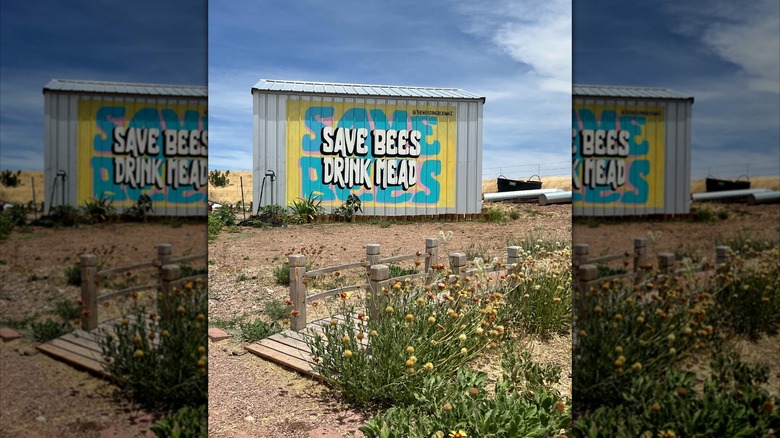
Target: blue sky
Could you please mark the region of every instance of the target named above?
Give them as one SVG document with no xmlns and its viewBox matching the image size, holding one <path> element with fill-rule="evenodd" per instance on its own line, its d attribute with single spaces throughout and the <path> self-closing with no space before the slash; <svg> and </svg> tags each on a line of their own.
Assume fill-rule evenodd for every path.
<svg viewBox="0 0 780 438">
<path fill-rule="evenodd" d="M 0 4 L 0 169 L 43 170 L 43 88 L 52 78 L 128 82 L 156 83 L 190 85 L 207 85 L 207 12 L 205 0 L 157 1 L 146 0 L 127 2 L 77 0 L 64 2 L 53 0 L 32 1 L 18 0 L 3 0 Z"/>
<path fill-rule="evenodd" d="M 501 172 L 508 176 L 529 177 L 542 165 L 542 172 L 551 175 L 568 175 L 570 170 L 571 64 L 571 1 L 498 0 L 489 2 L 404 0 L 389 2 L 355 1 L 287 1 L 267 2 L 210 0 L 209 8 L 209 168 L 215 169 L 252 170 L 252 104 L 251 87 L 261 79 L 275 79 L 460 88 L 486 97 L 483 126 L 483 176 L 494 176 Z"/>
<path fill-rule="evenodd" d="M 692 137 L 692 172 L 694 178 L 708 175 L 735 178 L 749 171 L 751 175 L 780 175 L 780 5 L 777 0 L 758 0 L 750 2 L 735 2 L 727 0 L 628 2 L 617 0 L 595 0 L 574 3 L 573 82 L 580 84 L 627 85 L 669 88 L 694 96 Z"/>
</svg>

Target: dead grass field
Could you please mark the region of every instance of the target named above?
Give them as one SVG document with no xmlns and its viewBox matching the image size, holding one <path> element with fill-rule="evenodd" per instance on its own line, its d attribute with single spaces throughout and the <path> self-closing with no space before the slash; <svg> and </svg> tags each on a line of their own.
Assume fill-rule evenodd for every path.
<svg viewBox="0 0 780 438">
<path fill-rule="evenodd" d="M 35 191 L 35 201 L 37 205 L 44 201 L 44 172 L 40 171 L 22 171 L 19 177 L 22 183 L 19 186 L 11 188 L 0 185 L 0 202 L 5 202 L 15 204 L 26 204 L 33 201 L 33 180 Z"/>
</svg>

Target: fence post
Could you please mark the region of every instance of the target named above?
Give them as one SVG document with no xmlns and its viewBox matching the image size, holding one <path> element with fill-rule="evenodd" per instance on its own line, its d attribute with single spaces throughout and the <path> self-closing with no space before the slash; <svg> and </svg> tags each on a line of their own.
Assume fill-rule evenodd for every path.
<svg viewBox="0 0 780 438">
<path fill-rule="evenodd" d="M 306 325 L 306 286 L 304 283 L 304 276 L 306 269 L 306 259 L 305 255 L 295 254 L 288 257 L 290 274 L 290 299 L 292 303 L 292 310 L 290 320 L 291 329 L 294 331 L 300 331 L 304 329 Z"/>
<path fill-rule="evenodd" d="M 433 265 L 438 263 L 438 238 L 425 238 L 425 252 L 426 256 L 425 261 L 425 272 L 428 273 L 428 277 L 426 279 L 426 284 L 428 284 L 434 280 L 435 276 L 431 269 Z"/>
<path fill-rule="evenodd" d="M 657 255 L 659 270 L 664 274 L 668 274 L 673 271 L 673 268 L 675 264 L 675 257 L 674 253 L 664 252 Z"/>
<path fill-rule="evenodd" d="M 370 288 L 370 295 L 368 299 L 369 318 L 376 319 L 380 317 L 382 311 L 386 306 L 387 299 L 382 290 L 384 288 L 389 288 L 389 266 L 382 264 L 370 266 L 369 284 Z"/>
<path fill-rule="evenodd" d="M 157 256 L 160 269 L 164 266 L 169 264 L 172 259 L 172 244 L 157 244 Z"/>
<path fill-rule="evenodd" d="M 170 307 L 170 296 L 173 291 L 173 283 L 181 278 L 181 267 L 176 264 L 166 264 L 161 267 L 161 282 L 162 296 L 158 305 L 160 314 L 163 319 L 169 319 L 171 310 Z"/>
<path fill-rule="evenodd" d="M 456 275 L 461 275 L 465 271 L 466 267 L 466 253 L 450 253 L 450 263 L 452 271 Z"/>
<path fill-rule="evenodd" d="M 633 269 L 635 273 L 639 271 L 639 266 L 646 264 L 647 258 L 647 242 L 646 238 L 640 237 L 634 239 L 634 264 Z"/>
<path fill-rule="evenodd" d="M 577 318 L 583 318 L 587 316 L 585 313 L 585 302 L 587 294 L 591 287 L 594 281 L 596 281 L 598 276 L 598 266 L 591 264 L 585 264 L 578 267 L 577 272 L 577 281 L 579 289 L 579 298 L 577 308 Z"/>
<path fill-rule="evenodd" d="M 728 246 L 716 246 L 716 259 L 715 263 L 716 265 L 716 269 L 719 269 L 729 261 L 729 257 L 730 247 Z"/>
<path fill-rule="evenodd" d="M 367 264 L 366 269 L 366 275 L 369 276 L 370 274 L 370 267 L 374 265 L 378 264 L 381 257 L 381 246 L 378 244 L 368 244 L 366 247 L 366 260 Z"/>
<path fill-rule="evenodd" d="M 81 297 L 84 307 L 81 318 L 81 326 L 83 330 L 88 331 L 96 329 L 98 320 L 97 314 L 98 306 L 97 300 L 98 296 L 97 275 L 97 256 L 93 254 L 84 254 L 80 256 L 81 274 Z"/>
<path fill-rule="evenodd" d="M 575 268 L 587 262 L 589 255 L 589 244 L 574 244 L 574 257 L 573 264 Z"/>
<path fill-rule="evenodd" d="M 520 250 L 520 246 L 510 246 L 508 247 L 507 248 L 507 265 L 511 265 L 519 263 L 520 259 L 519 254 Z"/>
</svg>

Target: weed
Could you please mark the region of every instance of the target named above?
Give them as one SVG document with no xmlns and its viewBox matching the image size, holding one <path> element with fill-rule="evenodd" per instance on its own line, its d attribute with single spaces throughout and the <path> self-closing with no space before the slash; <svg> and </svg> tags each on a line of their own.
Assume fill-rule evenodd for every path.
<svg viewBox="0 0 780 438">
<path fill-rule="evenodd" d="M 241 321 L 241 317 L 236 317 L 229 319 L 213 318 L 209 318 L 209 326 L 222 329 L 228 331 L 236 329 Z"/>
<path fill-rule="evenodd" d="M 402 277 L 408 275 L 417 274 L 418 270 L 414 267 L 406 268 L 396 265 L 389 265 L 390 278 Z"/>
<path fill-rule="evenodd" d="M 75 302 L 68 300 L 59 300 L 55 305 L 55 313 L 64 321 L 71 321 L 80 319 L 81 315 L 81 309 Z"/>
<path fill-rule="evenodd" d="M 338 217 L 346 219 L 347 221 L 351 221 L 357 212 L 362 212 L 361 202 L 357 195 L 353 194 L 350 194 L 344 204 L 338 207 L 333 210 L 333 214 Z"/>
<path fill-rule="evenodd" d="M 468 260 L 473 260 L 480 257 L 483 261 L 488 262 L 492 260 L 491 254 L 492 250 L 489 244 L 477 243 L 471 243 L 465 251 L 466 256 Z"/>
<path fill-rule="evenodd" d="M 100 223 L 107 221 L 110 216 L 116 211 L 112 204 L 114 202 L 103 194 L 98 198 L 94 198 L 90 200 L 86 200 L 84 204 L 81 208 L 85 215 L 90 218 L 93 222 Z"/>
<path fill-rule="evenodd" d="M 153 211 L 153 203 L 151 197 L 145 194 L 141 194 L 134 205 L 127 209 L 123 214 L 124 218 L 133 221 L 145 221 L 149 213 Z"/>
<path fill-rule="evenodd" d="M 521 216 L 521 214 L 516 210 L 512 210 L 509 214 L 510 219 L 515 220 L 519 219 Z"/>
<path fill-rule="evenodd" d="M 65 334 L 70 333 L 73 329 L 69 322 L 56 322 L 51 318 L 47 318 L 46 321 L 39 323 L 32 323 L 31 326 L 34 340 L 43 343 L 57 338 Z"/>
<path fill-rule="evenodd" d="M 506 222 L 507 217 L 503 210 L 498 208 L 492 207 L 487 210 L 487 222 Z"/>
<path fill-rule="evenodd" d="M 277 285 L 289 286 L 290 282 L 290 269 L 289 264 L 290 263 L 286 262 L 279 266 L 274 267 L 273 273 L 275 281 Z"/>
<path fill-rule="evenodd" d="M 278 321 L 286 319 L 289 317 L 289 310 L 287 305 L 282 301 L 273 299 L 265 302 L 263 308 L 264 306 L 264 313 L 273 321 Z"/>
<path fill-rule="evenodd" d="M 80 261 L 76 261 L 72 266 L 66 267 L 65 272 L 66 279 L 68 285 L 79 286 L 81 285 L 81 270 L 82 272 Z"/>
<path fill-rule="evenodd" d="M 208 428 L 208 416 L 205 403 L 196 407 L 185 406 L 174 412 L 170 413 L 164 417 L 149 429 L 158 437 L 203 437 L 207 436 Z"/>
<path fill-rule="evenodd" d="M 310 223 L 324 210 L 321 206 L 321 199 L 318 199 L 320 195 L 315 195 L 313 192 L 308 195 L 307 199 L 299 198 L 293 201 L 292 205 L 289 207 L 293 215 L 297 217 L 302 223 Z"/>
<path fill-rule="evenodd" d="M 269 324 L 266 323 L 259 318 L 255 318 L 254 322 L 243 323 L 239 323 L 241 341 L 248 342 L 256 342 L 277 333 L 281 331 L 281 326 L 276 322 Z"/>
<path fill-rule="evenodd" d="M 237 282 L 241 282 L 246 281 L 250 279 L 250 277 L 243 273 L 242 273 L 238 275 L 236 279 Z"/>
</svg>

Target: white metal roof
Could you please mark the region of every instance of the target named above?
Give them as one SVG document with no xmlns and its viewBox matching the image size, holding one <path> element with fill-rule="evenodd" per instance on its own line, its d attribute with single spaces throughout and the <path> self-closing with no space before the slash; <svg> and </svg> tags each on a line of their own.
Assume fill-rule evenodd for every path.
<svg viewBox="0 0 780 438">
<path fill-rule="evenodd" d="M 53 79 L 43 87 L 44 92 L 49 91 L 80 93 L 121 94 L 187 97 L 207 97 L 207 86 L 202 86 L 151 84 L 110 82 L 94 81 Z"/>
<path fill-rule="evenodd" d="M 479 99 L 484 101 L 485 98 L 461 89 L 380 85 L 335 83 L 263 79 L 253 86 L 252 90 L 286 93 L 309 93 L 326 94 L 347 95 L 401 97 L 443 99 L 463 99 L 474 100 Z"/>
<path fill-rule="evenodd" d="M 573 84 L 573 96 L 592 97 L 625 98 L 660 99 L 690 100 L 693 101 L 694 97 L 666 88 L 633 87 L 627 86 L 584 85 Z"/>
</svg>

